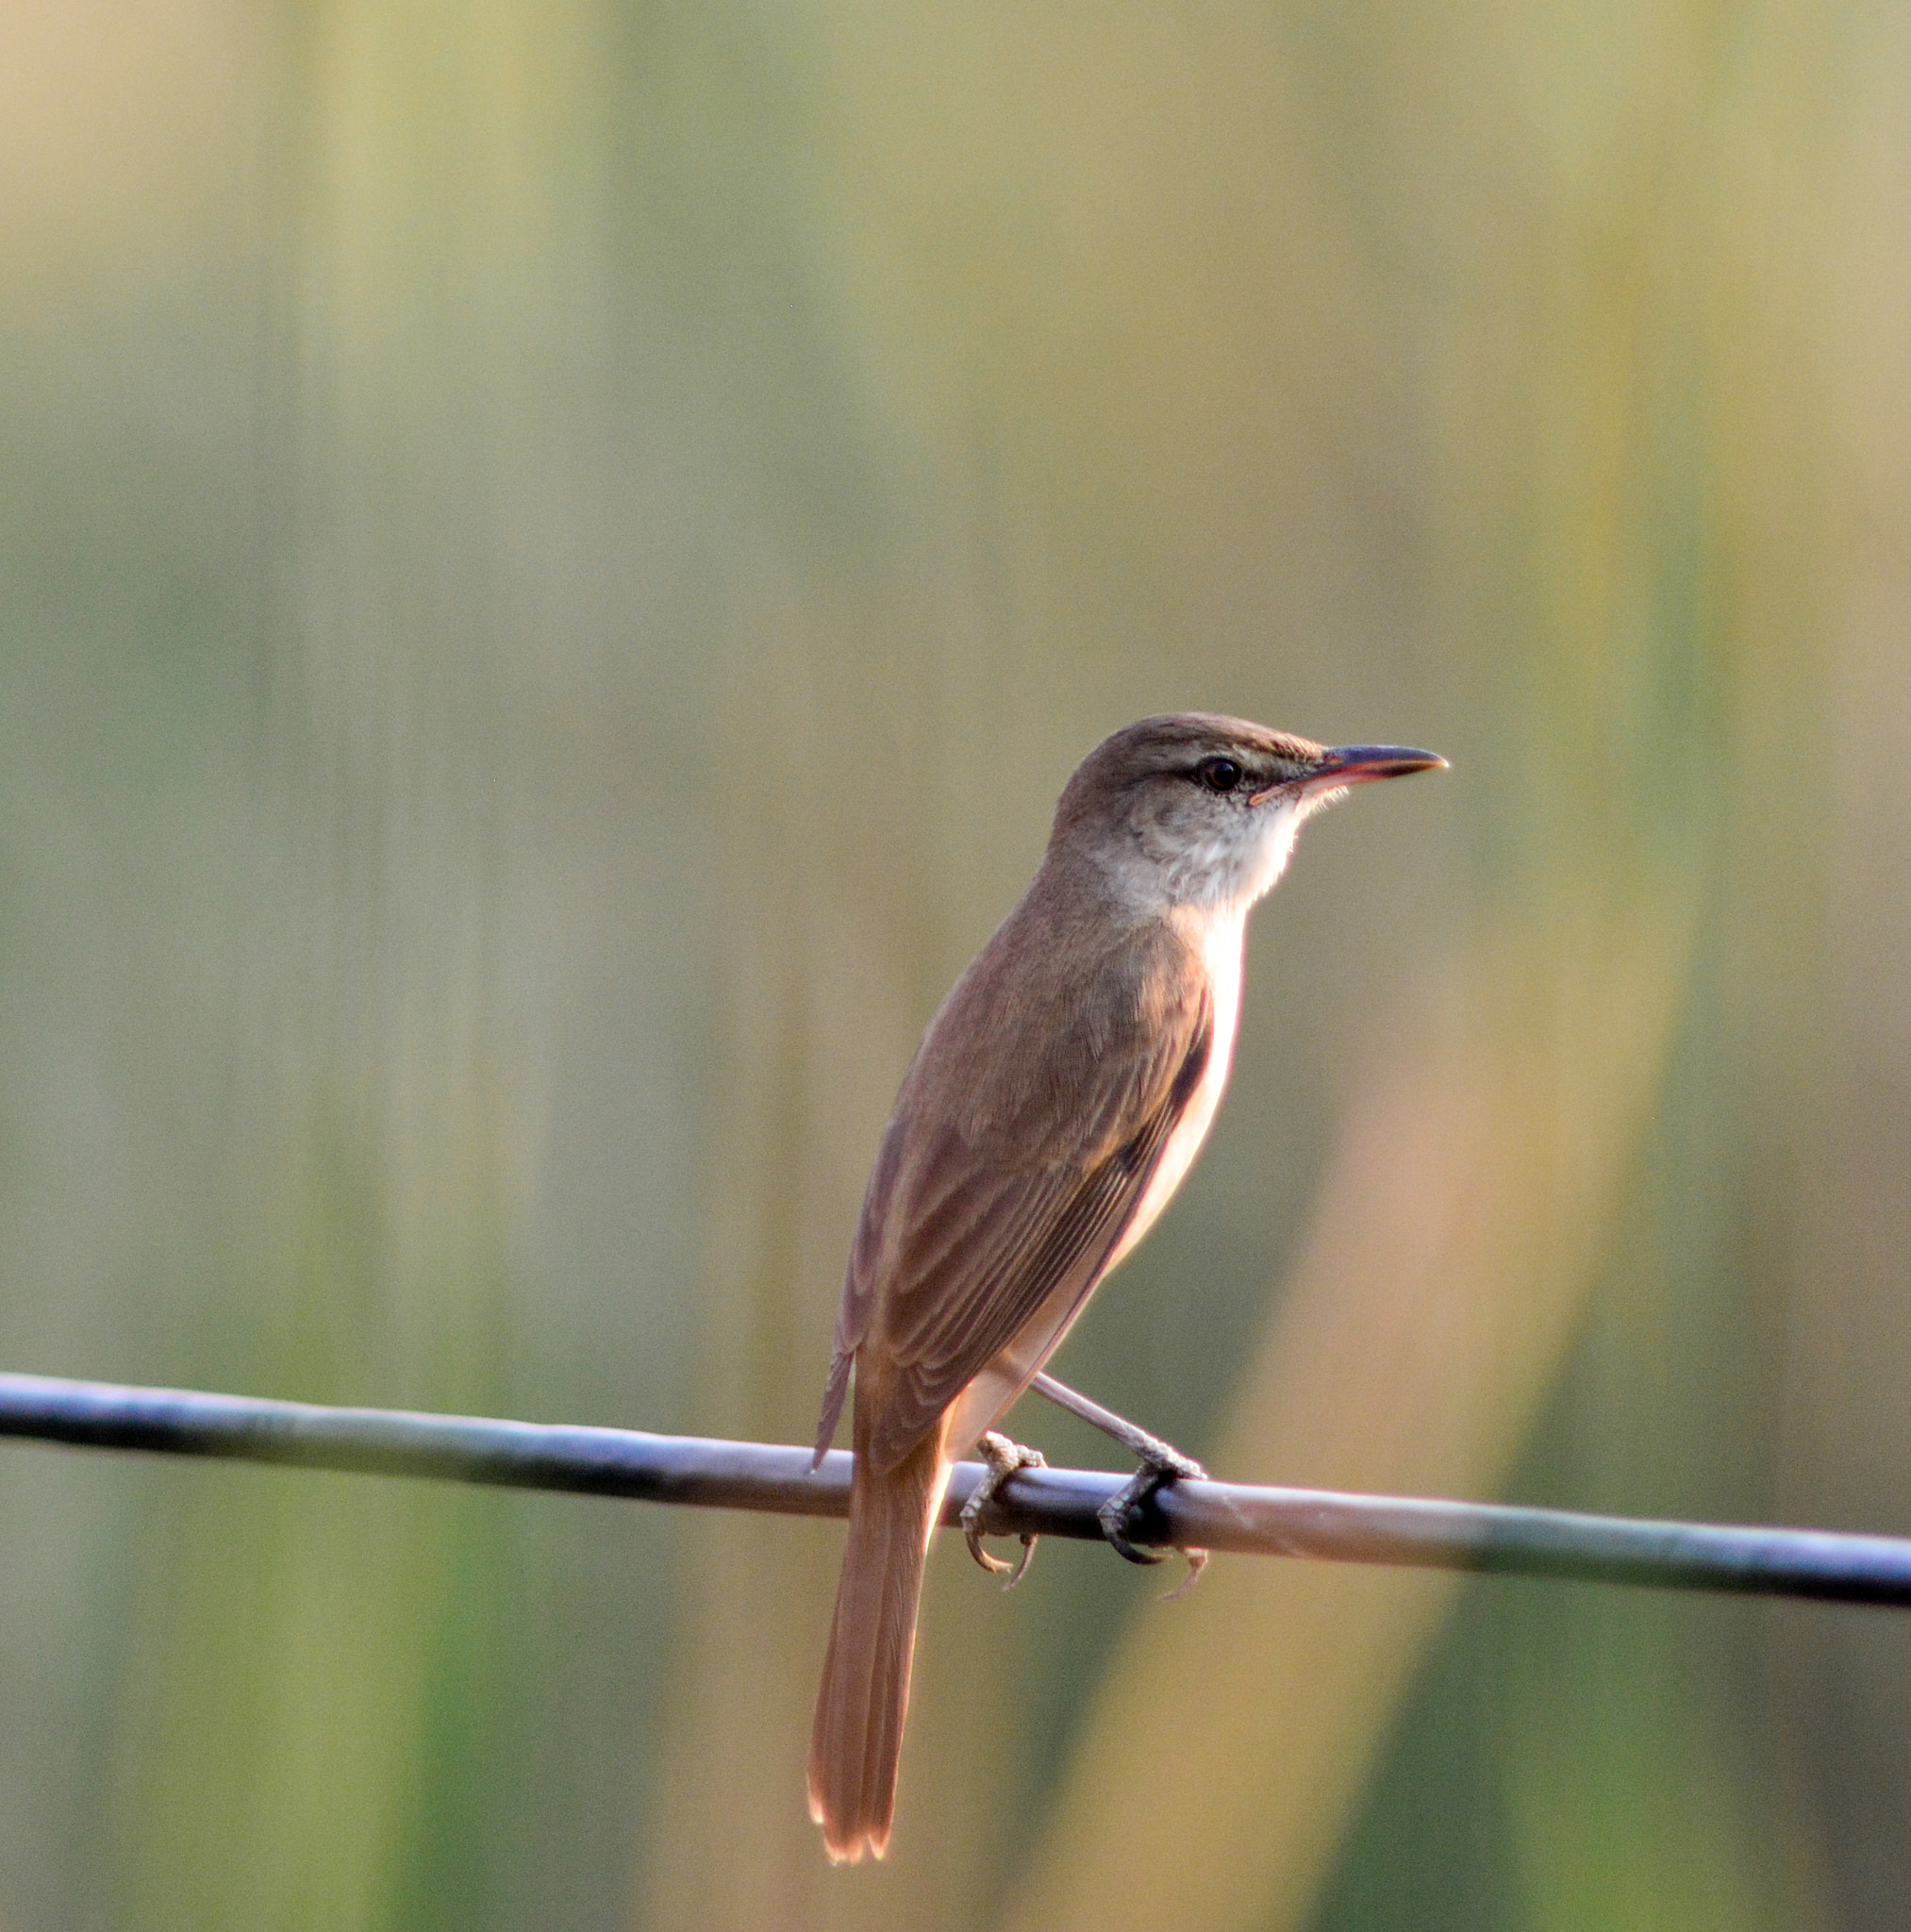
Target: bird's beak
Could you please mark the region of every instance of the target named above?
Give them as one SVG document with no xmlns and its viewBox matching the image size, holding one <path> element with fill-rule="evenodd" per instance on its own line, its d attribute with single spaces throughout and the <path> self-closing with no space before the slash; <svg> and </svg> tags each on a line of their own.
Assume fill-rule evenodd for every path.
<svg viewBox="0 0 1911 1932">
<path fill-rule="evenodd" d="M 1302 795 L 1338 791 L 1356 784 L 1447 767 L 1448 761 L 1437 755 L 1409 747 L 1363 745 L 1330 749 L 1321 766 L 1303 776 L 1255 795 L 1252 802 L 1255 804 L 1285 790 Z"/>
</svg>

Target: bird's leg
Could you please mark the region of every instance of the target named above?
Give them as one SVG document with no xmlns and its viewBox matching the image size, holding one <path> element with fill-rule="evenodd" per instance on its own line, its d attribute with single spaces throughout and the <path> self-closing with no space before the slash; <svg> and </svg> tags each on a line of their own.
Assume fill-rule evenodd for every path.
<svg viewBox="0 0 1911 1932">
<path fill-rule="evenodd" d="M 982 1545 L 982 1514 L 1005 1482 L 1021 1469 L 1046 1467 L 1045 1457 L 1039 1451 L 1016 1443 L 991 1429 L 979 1437 L 976 1446 L 988 1472 L 965 1503 L 958 1517 L 970 1553 L 980 1566 L 990 1573 L 1009 1574 L 1004 1590 L 1014 1589 L 1026 1572 L 1038 1538 L 1032 1533 L 1022 1533 L 1022 1555 L 1014 1565 L 992 1557 Z"/>
<path fill-rule="evenodd" d="M 1205 1479 L 1207 1473 L 1202 1464 L 1117 1414 L 1043 1373 L 1038 1373 L 1030 1385 L 1035 1391 L 1116 1441 L 1142 1464 L 1133 1478 L 1102 1505 L 1097 1513 L 1106 1541 L 1124 1557 L 1138 1564 L 1155 1564 L 1163 1560 L 1162 1553 L 1136 1546 L 1126 1533 L 1133 1510 L 1167 1483 L 1181 1478 Z M 1192 1548 L 1184 1551 L 1189 1565 L 1189 1576 L 1180 1588 L 1186 1589 L 1206 1565 L 1208 1552 Z"/>
</svg>

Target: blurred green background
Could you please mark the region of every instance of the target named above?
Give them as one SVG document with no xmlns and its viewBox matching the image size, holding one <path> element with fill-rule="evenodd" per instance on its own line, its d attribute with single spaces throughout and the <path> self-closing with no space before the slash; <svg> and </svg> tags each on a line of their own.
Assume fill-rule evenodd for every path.
<svg viewBox="0 0 1911 1932">
<path fill-rule="evenodd" d="M 13 0 L 0 34 L 0 1364 L 49 1373 L 791 1441 L 813 1425 L 841 1259 L 880 1122 L 921 1024 L 1032 871 L 1061 779 L 1101 734 L 1151 709 L 1224 708 L 1325 739 L 1429 743 L 1452 773 L 1361 795 L 1312 831 L 1256 931 L 1236 1088 L 1201 1169 L 1066 1350 L 1064 1374 L 1208 1458 L 1221 1475 L 1911 1533 L 1911 13 L 1878 1 L 886 6 L 875 0 Z M 11 1446 L 0 1454 L 0 1925 L 7 1932 L 397 1927 L 1558 1932 L 1901 1927 L 1911 1885 L 1911 1624 L 1893 1615 L 1221 1559 L 1183 1604 L 1100 1550 L 1049 1545 L 1010 1599 L 946 1547 L 933 1564 L 898 1832 L 885 1869 L 829 1872 L 802 1809 L 801 1764 L 840 1529 Z M 1056 1458 L 1108 1460 L 1072 1424 L 1019 1417 Z"/>
</svg>

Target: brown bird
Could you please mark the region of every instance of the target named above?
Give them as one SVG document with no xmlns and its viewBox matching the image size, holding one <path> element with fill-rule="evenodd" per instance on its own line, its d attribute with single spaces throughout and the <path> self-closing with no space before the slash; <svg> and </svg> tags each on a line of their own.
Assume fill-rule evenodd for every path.
<svg viewBox="0 0 1911 1932">
<path fill-rule="evenodd" d="M 1183 1178 L 1207 1131 L 1227 1077 L 1237 1023 L 1246 914 L 1280 877 L 1302 823 L 1354 784 L 1443 765 L 1433 754 L 1400 747 L 1326 747 L 1231 716 L 1179 714 L 1146 719 L 1109 737 L 1083 760 L 1062 792 L 1043 863 L 1022 899 L 954 986 L 919 1045 L 878 1148 L 850 1254 L 817 1444 L 818 1463 L 834 1434 L 855 1368 L 854 1476 L 848 1541 L 814 1722 L 808 1769 L 809 1806 L 833 1862 L 883 1856 L 890 1831 L 923 1562 L 953 1464 L 982 1441 L 1002 1474 L 1028 1457 L 987 1433 L 1036 1377 L 1103 1276 L 1140 1240 Z M 1193 1464 L 1167 1451 L 1131 1485 L 1108 1528 L 1119 1548 L 1128 1502 Z"/>
</svg>

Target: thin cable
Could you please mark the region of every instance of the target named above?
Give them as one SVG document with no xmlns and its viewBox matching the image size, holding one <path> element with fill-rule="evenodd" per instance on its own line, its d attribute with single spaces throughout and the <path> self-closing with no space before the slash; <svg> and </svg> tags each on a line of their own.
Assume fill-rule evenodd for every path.
<svg viewBox="0 0 1911 1932">
<path fill-rule="evenodd" d="M 399 1411 L 330 1407 L 244 1397 L 0 1374 L 0 1436 L 100 1448 L 233 1458 L 297 1466 L 823 1517 L 847 1515 L 851 1457 L 833 1450 L 813 1474 L 807 1448 Z M 1182 1480 L 1169 1485 L 1136 1513 L 1135 1540 L 1162 1547 L 1618 1582 L 1653 1587 L 1911 1607 L 1911 1540 L 1816 1531 L 1656 1522 L 1511 1507 Z M 1039 1468 L 1016 1474 L 986 1514 L 989 1534 L 1102 1539 L 1095 1510 L 1127 1480 L 1124 1474 Z M 964 1462 L 951 1482 L 942 1520 L 952 1525 L 984 1470 Z"/>
</svg>

